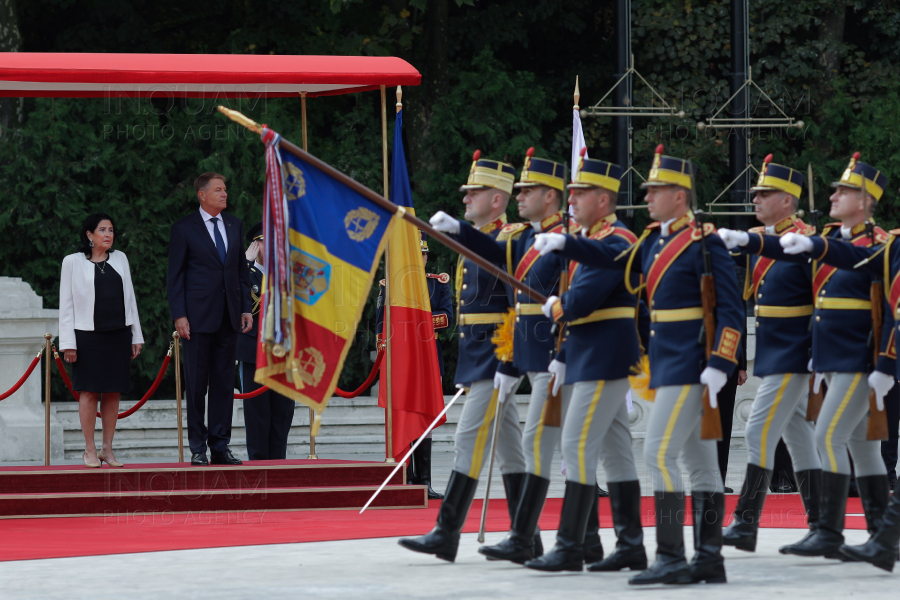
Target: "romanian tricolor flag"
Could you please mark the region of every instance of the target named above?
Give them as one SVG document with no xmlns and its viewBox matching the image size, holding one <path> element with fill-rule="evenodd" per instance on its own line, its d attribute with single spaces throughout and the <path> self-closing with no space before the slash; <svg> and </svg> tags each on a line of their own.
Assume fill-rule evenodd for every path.
<svg viewBox="0 0 900 600">
<path fill-rule="evenodd" d="M 391 397 L 391 450 L 397 461 L 407 452 L 409 445 L 419 437 L 444 407 L 430 302 L 420 243 L 420 234 L 417 228 L 405 221 L 399 221 L 391 233 L 386 256 L 386 276 L 387 298 L 384 315 L 384 334 L 387 345 L 386 355 L 381 365 L 378 406 L 386 408 L 388 393 Z M 402 109 L 396 116 L 390 186 L 390 199 L 396 204 L 415 214 L 402 141 Z"/>
<path fill-rule="evenodd" d="M 375 271 L 393 224 L 393 214 L 310 164 L 279 148 L 280 136 L 264 128 L 261 136 L 266 144 L 267 182 L 263 214 L 263 228 L 266 247 L 266 278 L 260 316 L 260 337 L 255 380 L 286 396 L 314 408 L 318 416 L 324 409 L 336 385 L 369 293 Z"/>
</svg>

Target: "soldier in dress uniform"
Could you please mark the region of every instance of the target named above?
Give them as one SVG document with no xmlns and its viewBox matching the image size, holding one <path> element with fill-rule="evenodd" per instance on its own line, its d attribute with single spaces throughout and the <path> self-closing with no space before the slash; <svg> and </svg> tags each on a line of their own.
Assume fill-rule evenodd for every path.
<svg viewBox="0 0 900 600">
<path fill-rule="evenodd" d="M 756 301 L 756 359 L 754 374 L 763 379 L 751 408 L 746 429 L 748 452 L 747 471 L 732 523 L 723 534 L 723 543 L 751 553 L 755 550 L 760 517 L 772 477 L 776 448 L 782 436 L 789 449 L 801 496 L 807 512 L 809 528 L 813 530 L 818 519 L 821 488 L 822 466 L 816 449 L 813 423 L 805 419 L 810 376 L 807 366 L 811 354 L 812 334 L 809 325 L 814 309 L 812 302 L 812 271 L 810 265 L 771 259 L 749 252 L 745 245 L 737 255 L 739 262 L 747 261 L 744 300 L 752 298 Z M 794 233 L 806 236 L 816 235 L 815 229 L 796 216 L 804 178 L 801 173 L 791 168 L 773 163 L 771 154 L 765 158 L 756 187 L 751 188 L 757 216 L 764 226 L 751 229 L 747 237 L 761 238 L 764 234 L 779 236 Z M 718 232 L 723 239 L 730 239 L 731 231 L 722 229 Z"/>
<path fill-rule="evenodd" d="M 248 455 L 248 460 L 272 460 L 285 459 L 289 433 L 296 403 L 292 400 L 272 390 L 268 390 L 255 397 L 243 400 L 243 409 Z M 261 385 L 254 381 L 256 362 L 258 330 L 258 317 L 263 286 L 265 254 L 263 245 L 262 222 L 251 227 L 245 236 L 250 245 L 247 252 L 247 261 L 250 273 L 253 325 L 250 330 L 238 336 L 237 356 L 242 393 L 246 393 L 259 389 Z"/>
<path fill-rule="evenodd" d="M 540 235 L 537 244 L 542 253 L 556 250 L 583 265 L 625 270 L 626 285 L 630 287 L 630 274 L 635 269 L 643 272 L 651 315 L 649 351 L 650 388 L 655 389 L 655 401 L 648 423 L 644 456 L 654 484 L 656 510 L 657 560 L 650 568 L 629 580 L 630 584 L 725 582 L 726 578 L 721 550 L 724 509 L 723 483 L 718 467 L 716 441 L 700 439 L 704 384 L 708 387 L 711 404 L 736 366 L 745 316 L 731 258 L 710 223 L 699 227 L 689 207 L 696 167 L 686 160 L 662 155 L 663 147 L 659 145 L 645 187 L 651 223 L 628 253 L 618 252 L 609 245 L 580 236 Z M 710 254 L 716 299 L 715 347 L 707 360 L 702 340 L 703 316 L 700 280 L 704 270 L 702 235 Z M 695 553 L 689 566 L 685 559 L 683 533 L 685 503 L 679 454 L 683 460 L 691 478 Z"/>
<path fill-rule="evenodd" d="M 418 538 L 405 538 L 398 541 L 401 546 L 414 551 L 431 554 L 451 562 L 455 560 L 461 531 L 474 496 L 481 471 L 491 447 L 493 431 L 492 424 L 500 403 L 498 438 L 496 442 L 496 453 L 509 505 L 516 505 L 525 475 L 525 461 L 522 450 L 522 438 L 518 412 L 514 400 L 504 401 L 514 393 L 511 389 L 500 390 L 496 375 L 499 362 L 495 355 L 491 338 L 510 306 L 504 283 L 460 256 L 455 279 L 459 320 L 459 355 L 455 380 L 457 385 L 469 387 L 455 435 L 455 461 L 435 527 L 429 534 Z M 480 158 L 480 151 L 475 152 L 467 183 L 459 189 L 464 193 L 465 216 L 477 230 L 495 239 L 506 222 L 505 212 L 515 179 L 515 170 L 510 164 Z"/>
<path fill-rule="evenodd" d="M 641 358 L 641 345 L 635 325 L 638 300 L 625 286 L 622 273 L 571 262 L 568 268 L 571 284 L 561 296 L 550 296 L 544 306 L 544 313 L 566 329 L 565 340 L 556 360 L 563 368 L 561 379 L 554 383 L 571 389 L 571 397 L 562 430 L 561 449 L 566 465 L 566 487 L 556 546 L 544 556 L 525 563 L 526 568 L 548 571 L 581 571 L 583 567 L 583 544 L 588 519 L 597 512 L 596 473 L 598 457 L 602 458 L 607 478 L 614 525 L 618 541 L 613 555 L 588 566 L 591 571 L 643 570 L 647 567 L 640 512 L 641 492 L 634 460 L 626 399 L 629 389 L 629 371 Z M 573 183 L 569 185 L 571 211 L 584 236 L 612 248 L 611 253 L 620 254 L 638 239 L 616 216 L 616 201 L 623 168 L 605 161 L 582 158 Z"/>
<path fill-rule="evenodd" d="M 444 374 L 444 363 L 441 345 L 436 332 L 449 329 L 453 323 L 453 308 L 449 282 L 451 277 L 446 273 L 425 273 L 430 305 L 431 309 L 439 372 L 442 378 Z M 431 486 L 432 431 L 412 454 L 407 470 L 407 482 L 414 484 L 427 486 L 429 499 L 444 499 L 443 495 L 434 491 Z M 384 310 L 383 301 L 385 280 L 381 279 L 376 311 L 376 343 L 379 350 L 383 349 L 383 320 Z M 424 265 L 427 265 L 429 249 L 424 233 L 420 233 L 420 246 Z"/>
<path fill-rule="evenodd" d="M 521 292 L 510 289 L 510 298 L 515 308 L 515 325 L 512 363 L 503 367 L 498 377 L 516 388 L 518 373 L 527 373 L 532 389 L 523 437 L 523 446 L 527 467 L 527 473 L 509 536 L 498 545 L 481 547 L 478 551 L 491 559 L 511 560 L 520 564 L 537 557 L 534 546 L 538 523 L 549 486 L 553 453 L 558 444 L 561 427 L 545 425 L 543 417 L 547 403 L 551 356 L 556 351 L 553 324 L 542 312 L 542 306 Z M 541 232 L 561 232 L 565 229 L 560 209 L 565 183 L 565 168 L 563 164 L 534 156 L 534 148 L 529 148 L 517 187 L 518 214 L 527 222 L 505 225 L 496 240 L 442 212 L 435 213 L 430 222 L 437 229 L 455 235 L 462 244 L 494 263 L 506 268 L 508 273 L 546 296 L 557 293 L 562 264 L 558 257 L 542 257 L 533 246 L 534 236 Z M 584 546 L 586 560 L 593 562 L 602 558 L 596 502 Z M 571 389 L 566 387 L 563 391 L 562 414 L 563 421 Z"/>
<path fill-rule="evenodd" d="M 813 259 L 813 286 L 815 306 L 812 369 L 823 374 L 829 385 L 815 428 L 817 447 L 823 463 L 822 507 L 818 526 L 813 534 L 794 544 L 781 548 L 781 553 L 840 558 L 847 496 L 851 477 L 848 449 L 853 459 L 859 491 L 869 531 L 876 533 L 889 503 L 889 483 L 878 440 L 867 440 L 867 417 L 869 410 L 867 375 L 871 386 L 883 396 L 893 385 L 896 356 L 891 344 L 872 340 L 873 323 L 871 287 L 886 274 L 870 262 L 867 268 L 855 269 L 856 263 L 846 260 L 856 246 L 863 255 L 881 253 L 890 236 L 874 224 L 871 218 L 887 184 L 887 178 L 881 171 L 860 161 L 857 152 L 834 187 L 830 215 L 840 221 L 826 225 L 821 236 L 786 235 L 779 240 L 771 236 L 752 236 L 745 245 L 748 252 L 760 252 L 763 256 L 803 262 Z M 889 341 L 893 333 L 892 311 L 886 307 L 883 337 Z M 880 343 L 883 349 L 875 365 L 872 343 Z M 890 387 L 879 390 L 879 379 L 889 378 Z M 731 234 L 732 243 L 744 243 L 743 236 Z"/>
</svg>

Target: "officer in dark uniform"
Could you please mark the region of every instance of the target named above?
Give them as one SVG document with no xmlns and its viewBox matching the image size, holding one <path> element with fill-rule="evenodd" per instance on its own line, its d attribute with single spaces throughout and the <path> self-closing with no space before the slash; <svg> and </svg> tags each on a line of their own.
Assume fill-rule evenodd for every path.
<svg viewBox="0 0 900 600">
<path fill-rule="evenodd" d="M 449 283 L 450 277 L 445 273 L 426 273 L 428 292 L 432 315 L 432 322 L 435 334 L 435 340 L 440 376 L 444 376 L 444 364 L 441 344 L 436 334 L 440 331 L 448 330 L 453 324 L 453 307 Z M 407 482 L 414 484 L 427 486 L 429 499 L 443 499 L 444 495 L 432 490 L 431 482 L 432 431 L 428 435 L 411 456 L 407 471 Z M 383 349 L 383 318 L 384 312 L 383 301 L 385 280 L 381 279 L 376 311 L 376 342 L 379 349 Z M 429 250 L 425 235 L 421 234 L 420 244 L 423 262 L 426 266 Z"/>
<path fill-rule="evenodd" d="M 566 337 L 556 361 L 564 366 L 564 383 L 572 392 L 561 434 L 561 450 L 566 463 L 566 487 L 556 546 L 544 556 L 525 563 L 528 568 L 547 571 L 581 571 L 583 567 L 583 545 L 588 521 L 597 511 L 596 472 L 598 458 L 602 459 L 607 478 L 614 525 L 618 541 L 614 554 L 589 566 L 590 571 L 643 570 L 647 565 L 640 514 L 641 493 L 632 447 L 632 439 L 626 403 L 631 368 L 641 359 L 641 345 L 635 324 L 639 300 L 625 286 L 622 273 L 573 263 L 568 266 L 571 284 L 561 296 L 551 295 L 544 305 L 544 313 L 566 327 Z M 638 239 L 616 216 L 616 198 L 620 185 L 621 167 L 604 161 L 583 158 L 570 185 L 572 213 L 587 238 L 616 247 L 616 254 L 626 250 Z"/>
<path fill-rule="evenodd" d="M 559 443 L 561 427 L 544 425 L 545 407 L 547 403 L 551 356 L 556 350 L 556 338 L 552 333 L 553 323 L 542 311 L 542 306 L 521 292 L 509 289 L 510 300 L 515 308 L 515 325 L 511 371 L 501 370 L 499 377 L 513 383 L 519 374 L 528 374 L 532 389 L 522 442 L 527 465 L 527 472 L 523 490 L 509 536 L 498 545 L 481 547 L 478 551 L 491 559 L 501 559 L 521 563 L 535 558 L 534 539 L 549 485 L 554 451 Z M 541 232 L 561 232 L 565 229 L 560 209 L 565 183 L 565 168 L 563 164 L 534 156 L 534 148 L 529 148 L 517 187 L 520 191 L 516 197 L 520 217 L 528 222 L 505 225 L 496 240 L 442 212 L 437 213 L 429 220 L 435 228 L 457 236 L 461 243 L 492 262 L 505 268 L 509 274 L 546 296 L 557 294 L 562 263 L 558 257 L 542 257 L 533 246 L 534 236 Z M 601 558 L 596 507 L 587 530 L 593 530 L 584 543 L 585 559 L 592 562 Z M 561 412 L 564 421 L 571 388 L 564 388 Z"/>
<path fill-rule="evenodd" d="M 843 539 L 844 518 L 851 475 L 848 448 L 853 460 L 859 492 L 870 533 L 877 532 L 888 505 L 890 493 L 887 472 L 877 440 L 867 440 L 867 417 L 869 413 L 869 386 L 882 398 L 894 384 L 896 356 L 891 339 L 894 332 L 892 310 L 884 300 L 884 324 L 880 355 L 875 365 L 871 342 L 873 326 L 871 285 L 886 275 L 886 258 L 859 265 L 854 256 L 856 250 L 863 256 L 890 256 L 890 248 L 883 247 L 892 237 L 873 224 L 871 218 L 887 184 L 887 177 L 878 169 L 859 161 L 857 152 L 843 173 L 831 198 L 831 216 L 840 221 L 826 225 L 822 235 L 813 238 L 791 233 L 779 239 L 771 236 L 750 236 L 744 245 L 748 252 L 757 252 L 769 257 L 804 262 L 813 259 L 813 286 L 815 307 L 812 368 L 825 377 L 829 385 L 816 425 L 816 442 L 823 464 L 823 488 L 821 513 L 817 530 L 799 542 L 779 549 L 782 553 L 839 558 Z M 739 234 L 735 240 L 738 245 L 745 241 Z"/>
<path fill-rule="evenodd" d="M 289 433 L 296 403 L 292 400 L 272 390 L 268 390 L 257 396 L 243 400 L 243 410 L 249 460 L 274 460 L 285 459 Z M 237 355 L 242 393 L 246 394 L 262 387 L 254 379 L 256 368 L 256 362 L 260 301 L 263 285 L 265 255 L 263 245 L 262 222 L 253 226 L 245 236 L 250 245 L 247 252 L 250 273 L 253 325 L 249 331 L 240 335 L 238 340 Z"/>
<path fill-rule="evenodd" d="M 811 530 L 815 528 L 819 513 L 822 467 L 815 445 L 813 424 L 805 418 L 810 376 L 807 365 L 811 353 L 812 337 L 809 325 L 814 309 L 812 302 L 812 270 L 808 263 L 798 264 L 791 261 L 777 261 L 744 251 L 737 258 L 748 265 L 743 292 L 745 300 L 753 297 L 756 303 L 756 359 L 754 375 L 764 378 L 753 403 L 747 425 L 748 462 L 746 475 L 732 523 L 723 534 L 724 543 L 746 551 L 755 551 L 759 521 L 773 473 L 777 445 L 782 436 L 788 446 Z M 757 217 L 765 226 L 752 228 L 747 236 L 801 234 L 809 237 L 817 232 L 796 216 L 804 178 L 802 174 L 788 167 L 772 163 L 772 155 L 767 155 L 756 186 L 752 189 Z M 723 229 L 718 232 L 727 245 L 733 236 L 741 233 Z"/>
<path fill-rule="evenodd" d="M 491 448 L 495 415 L 499 414 L 498 436 L 495 442 L 496 455 L 511 513 L 517 505 L 525 474 L 525 464 L 518 410 L 513 399 L 514 386 L 504 385 L 497 378 L 498 360 L 491 339 L 510 307 L 508 296 L 503 282 L 460 256 L 456 269 L 455 286 L 458 304 L 459 352 L 455 383 L 467 388 L 464 405 L 455 433 L 455 460 L 435 528 L 425 536 L 399 539 L 400 545 L 413 551 L 430 554 L 451 562 L 455 560 L 461 531 L 476 491 L 478 480 Z M 510 164 L 480 158 L 480 151 L 476 151 L 466 184 L 459 189 L 464 193 L 465 218 L 484 234 L 495 238 L 506 223 L 505 213 L 515 179 L 515 170 Z"/>
<path fill-rule="evenodd" d="M 616 252 L 616 248 L 582 236 L 541 235 L 535 245 L 543 252 L 557 250 L 584 265 L 613 269 L 625 269 L 628 288 L 632 269 L 643 272 L 651 315 L 649 351 L 650 387 L 656 391 L 647 431 L 643 455 L 653 481 L 656 507 L 657 560 L 651 567 L 628 581 L 632 585 L 727 581 L 721 552 L 724 511 L 723 483 L 718 466 L 716 441 L 700 439 L 704 383 L 708 389 L 711 405 L 736 366 L 746 314 L 734 272 L 733 261 L 710 223 L 701 230 L 689 207 L 696 167 L 686 160 L 662 155 L 663 147 L 659 146 L 646 182 L 649 216 L 654 219 L 628 253 Z M 711 259 L 717 305 L 715 342 L 711 356 L 707 360 L 701 334 L 704 322 L 700 281 L 705 268 L 701 239 L 705 236 Z M 689 566 L 685 560 L 683 533 L 685 503 L 679 455 L 690 473 L 695 553 Z"/>
</svg>

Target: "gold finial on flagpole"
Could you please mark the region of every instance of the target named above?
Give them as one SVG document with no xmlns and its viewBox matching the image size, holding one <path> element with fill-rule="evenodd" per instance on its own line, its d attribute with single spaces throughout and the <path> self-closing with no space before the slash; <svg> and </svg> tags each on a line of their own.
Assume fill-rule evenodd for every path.
<svg viewBox="0 0 900 600">
<path fill-rule="evenodd" d="M 262 128 L 259 124 L 237 111 L 229 109 L 223 106 L 219 105 L 218 110 L 232 120 L 257 133 L 261 133 Z"/>
<path fill-rule="evenodd" d="M 396 94 L 397 101 L 396 106 L 396 112 L 399 113 L 402 109 L 402 87 L 398 85 L 397 87 Z"/>
<path fill-rule="evenodd" d="M 579 110 L 580 93 L 579 88 L 579 78 L 580 77 L 576 76 L 576 84 L 574 94 L 574 103 L 573 110 Z"/>
</svg>

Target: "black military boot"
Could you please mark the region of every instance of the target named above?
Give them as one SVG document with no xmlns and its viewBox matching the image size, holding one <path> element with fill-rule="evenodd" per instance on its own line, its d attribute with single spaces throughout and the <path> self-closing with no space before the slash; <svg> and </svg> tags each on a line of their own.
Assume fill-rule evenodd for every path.
<svg viewBox="0 0 900 600">
<path fill-rule="evenodd" d="M 402 547 L 421 553 L 433 554 L 442 559 L 453 562 L 457 553 L 460 535 L 463 527 L 476 490 L 478 481 L 454 470 L 451 474 L 443 501 L 441 505 L 435 528 L 427 535 L 416 538 L 402 538 L 398 542 Z"/>
<path fill-rule="evenodd" d="M 803 556 L 824 556 L 833 555 L 839 551 L 843 541 L 844 520 L 850 476 L 831 472 L 822 472 L 822 498 L 819 519 L 815 530 L 799 542 L 779 549 L 782 554 L 793 554 Z"/>
<path fill-rule="evenodd" d="M 601 540 L 599 534 L 599 496 L 594 498 L 593 504 L 588 513 L 583 544 L 583 563 L 589 564 L 600 561 L 604 558 L 604 552 Z"/>
<path fill-rule="evenodd" d="M 506 539 L 494 546 L 483 546 L 477 551 L 491 559 L 508 560 L 518 564 L 522 564 L 537 557 L 535 553 L 535 536 L 538 522 L 545 500 L 550 481 L 530 473 L 525 476 L 519 501 L 509 534 Z"/>
<path fill-rule="evenodd" d="M 657 547 L 656 561 L 647 569 L 628 580 L 630 585 L 666 584 L 686 584 L 694 582 L 685 558 L 683 532 L 685 516 L 683 492 L 657 492 L 655 496 Z"/>
<path fill-rule="evenodd" d="M 566 481 L 566 487 L 560 523 L 554 548 L 542 557 L 524 562 L 525 566 L 532 569 L 546 571 L 575 571 L 579 572 L 583 570 L 585 533 L 589 517 L 591 512 L 597 513 L 597 498 L 595 486 Z"/>
<path fill-rule="evenodd" d="M 431 470 L 432 442 L 432 438 L 425 438 L 415 452 L 416 462 L 416 469 L 417 484 L 427 486 L 428 496 L 428 500 L 439 499 L 443 499 L 444 495 L 436 492 L 431 485 Z"/>
<path fill-rule="evenodd" d="M 736 547 L 738 549 L 750 552 L 755 552 L 760 517 L 766 499 L 767 491 L 773 471 L 765 469 L 753 464 L 748 464 L 745 478 L 739 499 L 733 515 L 733 521 L 723 533 L 723 544 Z"/>
<path fill-rule="evenodd" d="M 643 570 L 647 568 L 647 558 L 643 542 L 643 533 L 641 519 L 641 497 L 639 480 L 620 482 L 609 482 L 608 487 L 614 527 L 617 538 L 616 549 L 610 556 L 605 559 L 588 566 L 588 570 L 592 572 L 630 570 Z"/>
<path fill-rule="evenodd" d="M 509 474 L 503 474 L 502 477 L 507 501 L 510 520 L 510 529 L 514 521 L 526 473 L 511 473 Z M 502 560 L 488 555 L 486 560 Z M 536 537 L 540 535 L 536 533 Z"/>
<path fill-rule="evenodd" d="M 900 542 L 900 495 L 894 494 L 893 498 L 883 515 L 880 527 L 865 544 L 854 546 L 843 545 L 840 549 L 842 553 L 855 561 L 863 561 L 868 562 L 886 571 L 892 571 L 897 560 L 898 546 Z"/>
<path fill-rule="evenodd" d="M 722 526 L 724 519 L 724 494 L 716 492 L 697 492 L 692 494 L 693 524 L 695 553 L 689 566 L 692 582 L 721 583 L 726 583 L 726 576 L 724 564 L 724 559 L 721 554 L 723 539 Z"/>
<path fill-rule="evenodd" d="M 890 499 L 889 478 L 885 475 L 856 477 L 857 487 L 866 519 L 868 533 L 872 536 L 877 532 L 881 525 L 882 520 Z M 841 551 L 838 556 L 830 555 L 825 558 L 837 558 L 845 562 L 856 562 L 852 557 Z"/>
</svg>

